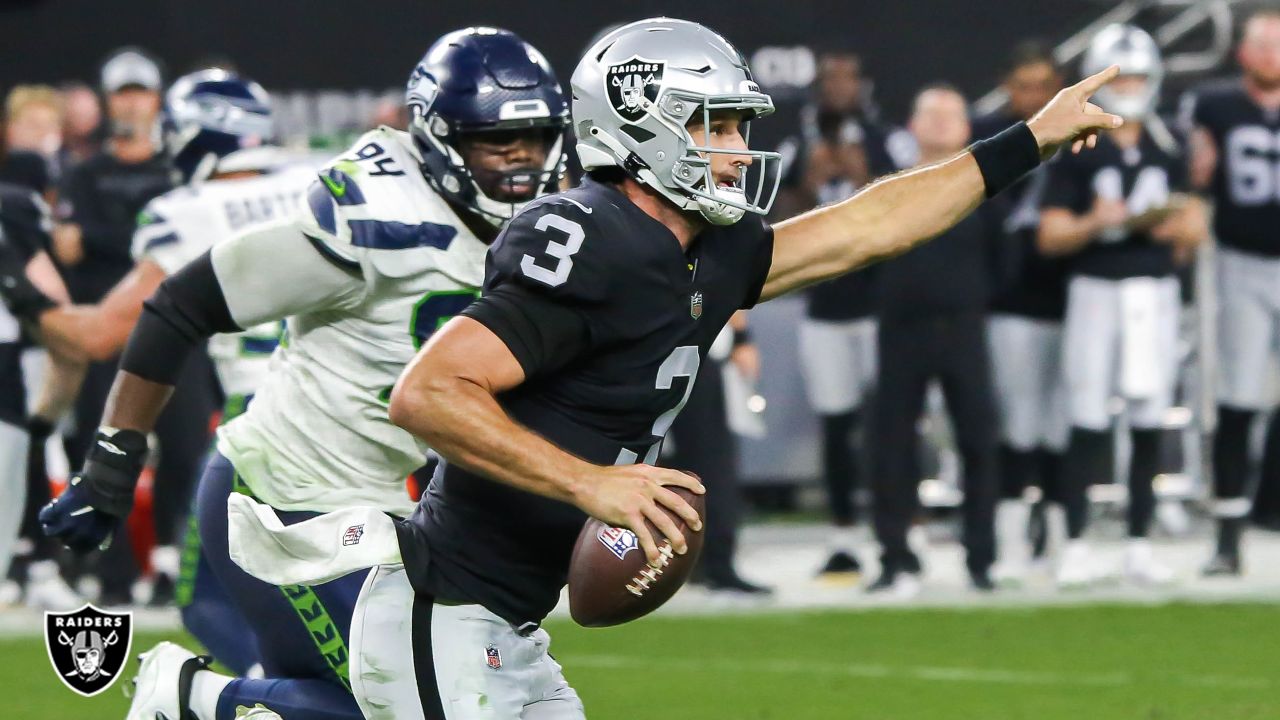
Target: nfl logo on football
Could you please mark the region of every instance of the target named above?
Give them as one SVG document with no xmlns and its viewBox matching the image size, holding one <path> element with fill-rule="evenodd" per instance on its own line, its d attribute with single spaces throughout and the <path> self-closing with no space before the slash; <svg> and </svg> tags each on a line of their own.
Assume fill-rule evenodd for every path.
<svg viewBox="0 0 1280 720">
<path fill-rule="evenodd" d="M 638 540 L 635 534 L 625 528 L 605 527 L 598 534 L 599 541 L 620 559 L 623 559 L 627 552 L 638 548 Z"/>
</svg>

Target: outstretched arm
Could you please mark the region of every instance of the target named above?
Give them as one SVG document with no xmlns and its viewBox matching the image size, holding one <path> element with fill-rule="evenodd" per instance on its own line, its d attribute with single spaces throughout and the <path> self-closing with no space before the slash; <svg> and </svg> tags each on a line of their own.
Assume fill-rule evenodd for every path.
<svg viewBox="0 0 1280 720">
<path fill-rule="evenodd" d="M 1095 143 L 1097 130 L 1119 127 L 1121 118 L 1104 112 L 1088 100 L 1096 90 L 1114 78 L 1119 69 L 1112 67 L 1062 91 L 1024 127 L 1018 125 L 997 137 L 997 144 L 986 148 L 991 157 L 969 150 L 947 161 L 897 174 L 874 184 L 848 200 L 783 221 L 775 226 L 773 263 L 760 300 L 765 300 L 851 271 L 876 260 L 902 253 L 954 226 L 981 202 L 1017 177 L 1009 177 L 1010 167 L 1024 172 L 1033 168 L 1040 158 L 1051 156 L 1063 143 L 1072 142 L 1075 151 Z"/>
<path fill-rule="evenodd" d="M 45 311 L 39 316 L 38 333 L 40 341 L 52 351 L 68 357 L 100 361 L 108 360 L 120 353 L 142 311 L 144 301 L 154 293 L 166 277 L 165 271 L 152 261 L 142 259 L 108 293 L 99 303 L 90 305 L 64 305 Z"/>
</svg>

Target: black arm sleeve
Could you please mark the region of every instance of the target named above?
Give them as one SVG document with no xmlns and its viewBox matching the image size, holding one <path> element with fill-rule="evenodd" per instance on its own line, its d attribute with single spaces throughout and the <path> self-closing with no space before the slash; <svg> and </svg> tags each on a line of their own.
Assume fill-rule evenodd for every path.
<svg viewBox="0 0 1280 720">
<path fill-rule="evenodd" d="M 527 379 L 542 375 L 566 365 L 590 348 L 589 326 L 580 311 L 517 285 L 503 285 L 486 294 L 466 308 L 460 315 L 469 317 L 486 326 L 506 344 L 523 369 Z"/>
<path fill-rule="evenodd" d="M 121 359 L 120 368 L 150 381 L 168 385 L 174 384 L 190 352 L 213 334 L 242 331 L 232 319 L 224 294 L 213 269 L 210 253 L 206 252 L 163 283 L 153 296 L 144 303 L 143 312 L 128 341 Z"/>
</svg>

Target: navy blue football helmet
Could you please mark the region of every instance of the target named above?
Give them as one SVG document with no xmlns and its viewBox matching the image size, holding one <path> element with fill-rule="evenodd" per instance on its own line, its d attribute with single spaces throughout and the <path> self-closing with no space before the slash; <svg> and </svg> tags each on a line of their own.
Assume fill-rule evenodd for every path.
<svg viewBox="0 0 1280 720">
<path fill-rule="evenodd" d="M 199 182 L 215 172 L 265 169 L 264 160 L 275 153 L 244 152 L 271 143 L 274 136 L 270 98 L 260 85 L 222 69 L 206 69 L 186 75 L 175 81 L 166 95 L 163 116 L 164 143 L 166 151 L 185 183 Z"/>
<path fill-rule="evenodd" d="M 409 130 L 422 157 L 421 169 L 433 190 L 500 227 L 533 198 L 556 190 L 564 169 L 563 139 L 569 118 L 569 104 L 546 59 L 532 46 L 510 31 L 489 27 L 472 27 L 446 34 L 433 44 L 410 76 L 405 96 L 410 115 Z M 491 132 L 493 137 L 510 138 L 514 132 L 540 132 L 547 155 L 542 165 L 503 173 L 493 182 L 478 182 L 478 173 L 467 165 L 459 140 Z M 501 189 L 531 188 L 530 192 L 508 192 L 507 200 L 493 196 L 495 182 Z"/>
</svg>

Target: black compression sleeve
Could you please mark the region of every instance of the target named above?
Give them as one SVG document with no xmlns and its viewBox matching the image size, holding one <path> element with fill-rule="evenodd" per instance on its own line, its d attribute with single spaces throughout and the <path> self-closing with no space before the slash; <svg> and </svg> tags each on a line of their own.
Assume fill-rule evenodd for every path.
<svg viewBox="0 0 1280 720">
<path fill-rule="evenodd" d="M 590 340 L 588 324 L 580 311 L 516 285 L 504 285 L 489 292 L 465 309 L 461 314 L 482 323 L 503 341 L 523 368 L 526 378 L 532 378 L 568 364 L 588 349 Z"/>
<path fill-rule="evenodd" d="M 201 344 L 212 334 L 241 331 L 231 317 L 224 294 L 213 269 L 210 254 L 206 252 L 163 283 L 153 296 L 144 303 L 143 312 L 128 341 L 121 359 L 121 369 L 151 381 L 169 385 L 174 384 L 191 350 Z"/>
</svg>

